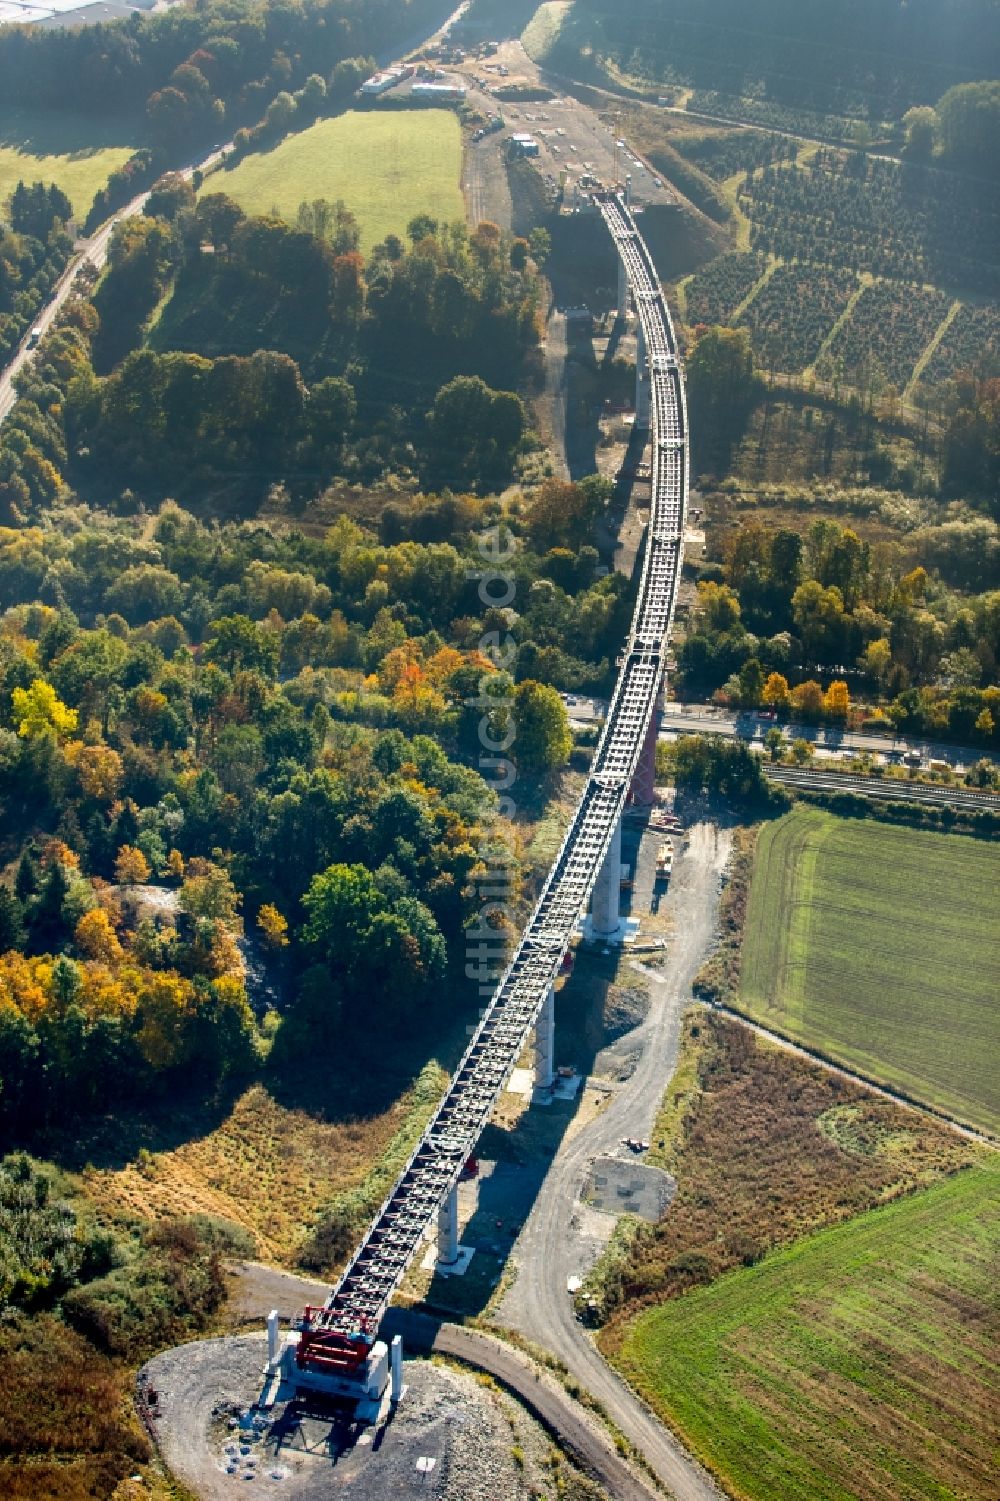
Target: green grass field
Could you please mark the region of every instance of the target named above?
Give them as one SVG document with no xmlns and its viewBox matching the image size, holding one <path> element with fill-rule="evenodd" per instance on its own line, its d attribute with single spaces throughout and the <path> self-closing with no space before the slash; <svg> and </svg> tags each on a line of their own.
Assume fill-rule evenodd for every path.
<svg viewBox="0 0 1000 1501">
<path fill-rule="evenodd" d="M 996 1313 L 996 1238 L 1000 1230 L 1000 1165 L 993 1161 L 840 1226 L 811 1236 L 751 1267 L 641 1314 L 626 1327 L 615 1361 L 653 1406 L 670 1420 L 691 1447 L 722 1477 L 730 1494 L 748 1501 L 909 1501 L 991 1495 L 996 1423 L 992 1395 L 991 1310 Z"/>
<path fill-rule="evenodd" d="M 1000 848 L 971 838 L 842 818 L 800 806 L 761 832 L 756 852 L 746 925 L 740 993 L 742 1006 L 761 1022 L 961 1119 L 1000 1132 L 1000 1011 Z"/>
<path fill-rule="evenodd" d="M 78 220 L 84 218 L 98 189 L 104 185 L 112 171 L 123 164 L 136 148 L 138 131 L 120 124 L 112 126 L 71 114 L 0 108 L 0 205 L 5 204 L 19 180 L 53 182 L 68 194 Z"/>
<path fill-rule="evenodd" d="M 464 202 L 460 184 L 462 143 L 459 121 L 451 110 L 416 109 L 354 112 L 321 121 L 305 131 L 286 138 L 271 151 L 249 156 L 231 170 L 212 174 L 206 179 L 203 192 L 226 191 L 249 213 L 267 214 L 275 207 L 283 217 L 293 222 L 300 202 L 318 198 L 343 199 L 361 224 L 361 249 L 366 253 L 390 232 L 405 237 L 407 222 L 423 211 L 444 222 L 464 219 Z"/>
</svg>

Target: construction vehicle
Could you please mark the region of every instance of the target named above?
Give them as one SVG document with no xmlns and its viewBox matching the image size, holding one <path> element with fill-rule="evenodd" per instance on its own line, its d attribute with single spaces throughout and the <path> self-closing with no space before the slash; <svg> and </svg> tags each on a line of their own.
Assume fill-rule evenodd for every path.
<svg viewBox="0 0 1000 1501">
<path fill-rule="evenodd" d="M 672 872 L 673 854 L 673 848 L 672 841 L 668 839 L 659 846 L 656 864 L 656 876 L 658 880 L 667 880 Z"/>
</svg>

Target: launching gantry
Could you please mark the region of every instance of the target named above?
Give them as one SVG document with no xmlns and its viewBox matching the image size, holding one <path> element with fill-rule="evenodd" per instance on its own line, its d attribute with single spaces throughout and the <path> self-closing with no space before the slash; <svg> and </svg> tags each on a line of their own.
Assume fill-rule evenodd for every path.
<svg viewBox="0 0 1000 1501">
<path fill-rule="evenodd" d="M 427 1129 L 323 1305 L 307 1309 L 282 1350 L 279 1346 L 276 1315 L 269 1323 L 269 1369 L 275 1381 L 378 1402 L 385 1392 L 392 1364 L 392 1397 L 401 1394 L 400 1351 L 395 1340 L 391 1358 L 378 1334 L 385 1311 L 428 1230 L 437 1219 L 440 1263 L 455 1262 L 458 1242 L 457 1185 L 532 1030 L 536 1041 L 536 1084 L 545 1089 L 553 1082 L 553 985 L 591 896 L 590 935 L 612 941 L 618 930 L 621 818 L 630 790 L 637 801 L 652 801 L 655 746 L 664 680 L 667 645 L 681 573 L 689 475 L 688 430 L 683 375 L 671 318 L 652 259 L 624 194 L 601 190 L 592 198 L 612 236 L 637 317 L 637 424 L 652 427 L 652 499 L 638 597 L 607 716 L 585 788 L 537 903 L 515 951 Z M 628 311 L 623 290 L 619 312 Z"/>
</svg>

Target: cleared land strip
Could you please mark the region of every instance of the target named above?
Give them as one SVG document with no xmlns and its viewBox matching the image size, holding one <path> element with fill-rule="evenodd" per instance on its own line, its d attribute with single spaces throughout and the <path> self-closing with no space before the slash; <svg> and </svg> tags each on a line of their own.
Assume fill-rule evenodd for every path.
<svg viewBox="0 0 1000 1501">
<path fill-rule="evenodd" d="M 816 368 L 820 361 L 828 352 L 835 338 L 853 315 L 856 305 L 867 286 L 871 285 L 872 277 L 861 272 L 857 287 L 823 339 L 813 361 L 802 373 L 802 380 L 804 381 L 815 377 Z"/>
<path fill-rule="evenodd" d="M 736 325 L 740 317 L 754 300 L 765 285 L 773 276 L 782 262 L 777 259 L 770 261 L 761 275 L 734 309 L 730 315 L 729 321 L 732 326 Z"/>
<path fill-rule="evenodd" d="M 908 382 L 902 394 L 903 401 L 911 400 L 915 389 L 931 359 L 959 313 L 962 303 L 957 299 L 952 301 L 951 305 L 915 364 Z"/>
</svg>

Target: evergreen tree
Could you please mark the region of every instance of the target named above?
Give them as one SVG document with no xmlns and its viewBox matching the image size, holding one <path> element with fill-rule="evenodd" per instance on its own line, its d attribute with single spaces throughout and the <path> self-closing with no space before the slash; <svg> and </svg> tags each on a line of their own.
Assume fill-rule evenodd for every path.
<svg viewBox="0 0 1000 1501">
<path fill-rule="evenodd" d="M 59 949 L 69 936 L 64 917 L 63 908 L 68 886 L 65 870 L 58 861 L 53 861 L 45 876 L 36 898 L 28 909 L 28 919 L 33 946 L 39 952 L 50 952 Z"/>
<path fill-rule="evenodd" d="M 15 881 L 15 892 L 18 899 L 22 904 L 37 893 L 40 879 L 39 868 L 33 852 L 28 846 L 22 854 Z"/>
<path fill-rule="evenodd" d="M 12 949 L 19 949 L 24 941 L 23 910 L 20 903 L 8 887 L 0 885 L 0 955 Z"/>
</svg>

